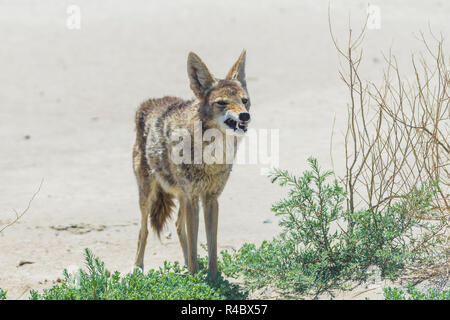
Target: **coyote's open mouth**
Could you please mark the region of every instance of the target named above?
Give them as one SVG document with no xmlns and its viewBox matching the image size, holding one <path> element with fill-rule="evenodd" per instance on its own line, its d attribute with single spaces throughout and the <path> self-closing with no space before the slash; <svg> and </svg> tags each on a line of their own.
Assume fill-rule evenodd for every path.
<svg viewBox="0 0 450 320">
<path fill-rule="evenodd" d="M 248 121 L 236 121 L 231 118 L 226 119 L 224 122 L 227 126 L 235 131 L 236 131 L 239 129 L 240 129 L 244 132 L 246 132 L 247 131 Z"/>
</svg>

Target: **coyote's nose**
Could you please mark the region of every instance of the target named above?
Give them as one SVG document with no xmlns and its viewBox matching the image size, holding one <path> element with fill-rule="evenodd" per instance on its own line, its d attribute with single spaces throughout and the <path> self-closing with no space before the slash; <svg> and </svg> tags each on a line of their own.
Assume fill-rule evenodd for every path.
<svg viewBox="0 0 450 320">
<path fill-rule="evenodd" d="M 250 118 L 250 114 L 247 112 L 241 112 L 239 115 L 239 120 L 244 121 L 248 121 Z"/>
</svg>

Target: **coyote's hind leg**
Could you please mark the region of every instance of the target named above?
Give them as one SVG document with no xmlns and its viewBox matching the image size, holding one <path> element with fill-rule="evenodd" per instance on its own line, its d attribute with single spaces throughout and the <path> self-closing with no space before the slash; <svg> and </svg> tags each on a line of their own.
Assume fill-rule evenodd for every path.
<svg viewBox="0 0 450 320">
<path fill-rule="evenodd" d="M 140 188 L 139 193 L 139 202 L 141 214 L 141 225 L 139 233 L 135 262 L 135 266 L 143 270 L 144 264 L 143 262 L 144 258 L 145 249 L 148 235 L 148 226 L 149 216 L 151 208 L 150 188 L 147 184 L 144 188 Z"/>
<path fill-rule="evenodd" d="M 139 205 L 141 213 L 141 221 L 136 254 L 134 265 L 143 271 L 144 264 L 143 263 L 145 250 L 148 234 L 148 224 L 152 201 L 151 195 L 152 185 L 154 182 L 152 178 L 149 174 L 149 169 L 142 152 L 142 145 L 136 143 L 133 152 L 133 166 L 139 191 Z"/>
</svg>

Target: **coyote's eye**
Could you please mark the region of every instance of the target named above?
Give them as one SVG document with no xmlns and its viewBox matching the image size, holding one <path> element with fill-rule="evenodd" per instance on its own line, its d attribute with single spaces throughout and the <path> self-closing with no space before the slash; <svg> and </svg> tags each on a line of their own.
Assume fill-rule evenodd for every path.
<svg viewBox="0 0 450 320">
<path fill-rule="evenodd" d="M 243 98 L 241 99 L 243 104 L 247 104 L 248 100 L 247 98 Z"/>
<path fill-rule="evenodd" d="M 227 105 L 227 102 L 222 100 L 218 101 L 215 102 L 221 106 L 223 106 Z"/>
</svg>

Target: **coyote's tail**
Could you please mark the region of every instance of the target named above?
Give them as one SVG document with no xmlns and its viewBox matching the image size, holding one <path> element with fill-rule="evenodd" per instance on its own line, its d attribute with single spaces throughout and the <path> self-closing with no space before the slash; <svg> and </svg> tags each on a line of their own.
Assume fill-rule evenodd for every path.
<svg viewBox="0 0 450 320">
<path fill-rule="evenodd" d="M 166 192 L 159 186 L 157 186 L 158 190 L 155 190 L 155 195 L 156 197 L 152 203 L 151 207 L 150 218 L 151 226 L 156 232 L 159 238 L 162 230 L 166 222 L 171 215 L 172 210 L 174 206 L 173 197 L 172 195 Z"/>
</svg>

